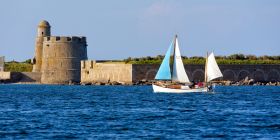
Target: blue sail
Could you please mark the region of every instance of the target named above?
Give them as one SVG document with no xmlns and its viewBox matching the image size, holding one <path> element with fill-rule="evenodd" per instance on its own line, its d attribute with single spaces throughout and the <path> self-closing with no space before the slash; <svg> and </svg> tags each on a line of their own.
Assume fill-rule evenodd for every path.
<svg viewBox="0 0 280 140">
<path fill-rule="evenodd" d="M 165 56 L 165 58 L 164 58 L 160 67 L 155 78 L 156 79 L 160 79 L 165 80 L 163 79 L 169 80 L 171 79 L 170 66 L 169 62 L 170 58 L 170 53 L 173 42 L 173 40 Z"/>
</svg>

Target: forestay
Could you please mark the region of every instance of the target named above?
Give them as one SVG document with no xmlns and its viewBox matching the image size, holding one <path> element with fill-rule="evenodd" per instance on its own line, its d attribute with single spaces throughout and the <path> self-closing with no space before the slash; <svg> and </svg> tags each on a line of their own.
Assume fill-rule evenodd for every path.
<svg viewBox="0 0 280 140">
<path fill-rule="evenodd" d="M 178 39 L 176 37 L 175 44 L 175 50 L 174 59 L 173 66 L 172 81 L 187 82 L 189 82 L 189 79 L 187 75 L 182 61 L 181 56 L 179 49 L 178 43 Z"/>
<path fill-rule="evenodd" d="M 207 71 L 207 81 L 211 81 L 213 79 L 218 78 L 223 76 L 216 62 L 213 52 L 208 56 Z"/>
<path fill-rule="evenodd" d="M 171 79 L 170 66 L 170 53 L 173 42 L 173 40 L 166 54 L 164 59 L 163 60 L 163 61 L 159 69 L 155 78 L 156 79 L 160 80 L 161 79 L 165 79 L 169 80 Z"/>
</svg>

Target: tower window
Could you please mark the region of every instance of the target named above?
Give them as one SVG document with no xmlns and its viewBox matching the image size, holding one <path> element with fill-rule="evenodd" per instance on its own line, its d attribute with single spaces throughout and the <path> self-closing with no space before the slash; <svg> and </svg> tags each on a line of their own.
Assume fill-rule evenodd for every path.
<svg viewBox="0 0 280 140">
<path fill-rule="evenodd" d="M 42 34 L 43 36 L 43 31 Z"/>
</svg>

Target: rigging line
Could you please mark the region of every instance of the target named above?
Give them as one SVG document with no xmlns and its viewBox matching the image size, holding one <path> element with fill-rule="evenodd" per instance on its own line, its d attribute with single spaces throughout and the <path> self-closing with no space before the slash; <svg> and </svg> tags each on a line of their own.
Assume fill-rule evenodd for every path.
<svg viewBox="0 0 280 140">
<path fill-rule="evenodd" d="M 180 50 L 184 53 L 183 54 L 186 54 L 184 50 L 185 49 L 186 48 L 188 47 L 184 47 L 185 45 L 182 43 L 181 43 L 181 40 L 179 44 L 179 42 L 178 40 L 178 45 L 180 46 L 181 46 L 180 49 L 182 49 Z M 186 73 L 186 74 L 189 78 L 188 72 L 187 74 L 188 65 L 184 65 L 183 63 Z M 188 55 L 184 55 L 186 56 L 189 58 Z M 181 45 L 182 44 L 183 45 L 182 47 Z M 183 49 L 181 48 L 185 48 L 184 49 Z M 180 55 L 182 56 L 182 54 Z M 180 38 L 179 37 L 179 39 L 180 39 Z M 187 49 L 187 51 L 188 51 L 188 50 Z"/>
<path fill-rule="evenodd" d="M 180 46 L 182 46 L 180 44 L 182 44 L 183 47 L 180 47 L 180 48 L 183 48 L 182 50 L 184 54 L 186 54 L 189 53 L 191 55 L 187 56 L 189 55 L 184 55 L 188 57 L 188 58 L 192 56 L 192 55 L 188 49 L 186 48 L 188 47 L 184 47 L 185 46 L 186 46 L 181 39 L 179 44 L 179 42 L 178 41 L 179 45 Z M 184 51 L 185 48 L 187 51 L 187 53 L 185 53 L 185 49 Z"/>
<path fill-rule="evenodd" d="M 177 37 L 179 41 L 180 39 L 180 44 L 178 40 L 178 44 L 180 48 L 180 52 L 183 52 L 181 54 L 182 57 L 183 55 L 182 54 L 185 54 L 184 49 L 183 51 L 184 45 L 180 45 L 182 44 L 180 38 L 178 37 Z"/>
</svg>

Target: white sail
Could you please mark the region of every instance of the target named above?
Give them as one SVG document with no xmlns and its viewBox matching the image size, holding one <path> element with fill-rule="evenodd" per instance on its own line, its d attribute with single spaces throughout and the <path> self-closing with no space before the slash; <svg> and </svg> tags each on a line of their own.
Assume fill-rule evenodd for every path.
<svg viewBox="0 0 280 140">
<path fill-rule="evenodd" d="M 223 76 L 216 62 L 213 52 L 208 56 L 207 69 L 207 81 L 211 81 L 213 79 L 218 78 Z"/>
<path fill-rule="evenodd" d="M 175 49 L 173 67 L 172 77 L 172 81 L 187 82 L 189 82 L 189 79 L 187 75 L 182 61 L 181 56 L 179 49 L 178 43 L 178 39 L 176 37 L 175 44 Z"/>
</svg>

